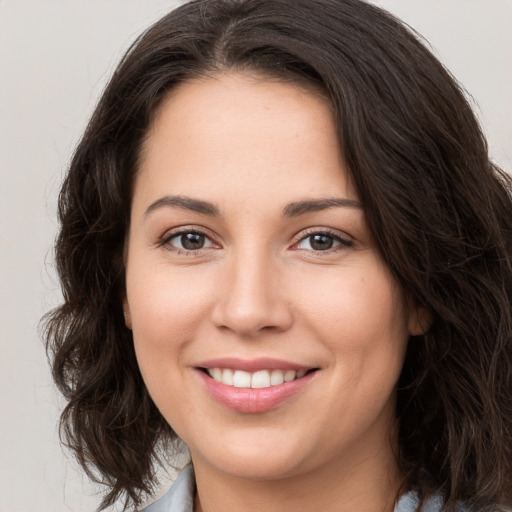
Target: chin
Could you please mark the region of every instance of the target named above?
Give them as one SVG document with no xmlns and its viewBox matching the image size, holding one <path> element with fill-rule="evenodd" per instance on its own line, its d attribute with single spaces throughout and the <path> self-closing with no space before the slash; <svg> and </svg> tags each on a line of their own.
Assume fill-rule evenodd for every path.
<svg viewBox="0 0 512 512">
<path fill-rule="evenodd" d="M 257 461 L 253 458 L 234 461 L 234 459 L 215 461 L 217 469 L 222 472 L 241 479 L 256 481 L 275 481 L 294 476 L 304 471 L 303 465 L 292 460 L 285 460 L 280 457 L 280 460 L 269 460 L 269 458 L 260 455 Z"/>
<path fill-rule="evenodd" d="M 257 481 L 277 480 L 295 475 L 305 470 L 304 460 L 311 460 L 311 457 L 303 457 L 298 455 L 302 452 L 296 448 L 283 446 L 283 443 L 276 443 L 275 446 L 270 446 L 274 443 L 261 443 L 253 444 L 247 443 L 236 446 L 219 443 L 211 450 L 206 453 L 200 454 L 191 448 L 192 462 L 197 457 L 204 460 L 219 471 L 239 478 Z"/>
</svg>

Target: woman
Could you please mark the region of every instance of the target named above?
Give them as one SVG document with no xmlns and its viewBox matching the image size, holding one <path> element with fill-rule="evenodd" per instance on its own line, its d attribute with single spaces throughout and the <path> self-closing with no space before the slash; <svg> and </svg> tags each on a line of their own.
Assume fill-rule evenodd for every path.
<svg viewBox="0 0 512 512">
<path fill-rule="evenodd" d="M 133 45 L 116 70 L 74 155 L 60 198 L 61 230 L 55 251 L 66 302 L 49 317 L 47 338 L 56 382 L 69 401 L 61 419 L 64 436 L 89 475 L 109 486 L 103 508 L 122 496 L 136 507 L 153 488 L 155 462 L 170 461 L 180 439 L 186 443 L 192 460 L 168 493 L 147 511 L 281 510 L 495 510 L 511 504 L 512 208 L 509 179 L 489 161 L 485 140 L 460 88 L 424 46 L 393 17 L 371 5 L 355 0 L 206 0 L 189 2 L 160 20 Z"/>
</svg>

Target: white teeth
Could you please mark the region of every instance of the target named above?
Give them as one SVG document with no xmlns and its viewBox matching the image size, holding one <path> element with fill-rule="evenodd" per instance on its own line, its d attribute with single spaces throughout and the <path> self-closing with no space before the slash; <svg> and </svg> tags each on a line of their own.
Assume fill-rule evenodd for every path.
<svg viewBox="0 0 512 512">
<path fill-rule="evenodd" d="M 284 381 L 287 382 L 294 380 L 296 377 L 296 372 L 292 370 L 289 370 L 284 373 Z"/>
<path fill-rule="evenodd" d="M 233 382 L 234 387 L 245 388 L 251 387 L 251 374 L 247 372 L 239 370 L 234 371 Z"/>
<path fill-rule="evenodd" d="M 271 383 L 270 375 L 267 370 L 261 370 L 263 371 L 258 371 L 252 374 L 251 381 L 251 388 L 266 388 L 270 387 Z"/>
<path fill-rule="evenodd" d="M 282 370 L 261 370 L 251 373 L 245 371 L 222 368 L 212 368 L 207 370 L 209 375 L 216 381 L 231 386 L 242 388 L 253 388 L 257 389 L 266 388 L 283 384 L 285 382 L 289 382 L 304 377 L 307 372 L 305 369 L 297 371 L 291 370 L 284 371 Z"/>
<path fill-rule="evenodd" d="M 275 385 L 279 385 L 283 383 L 284 381 L 284 375 L 282 371 L 280 370 L 273 370 L 270 377 L 270 385 L 274 386 Z"/>
<path fill-rule="evenodd" d="M 222 369 L 224 370 L 219 369 L 222 373 L 221 382 L 224 384 L 232 386 L 234 385 L 234 374 L 233 370 L 227 369 Z M 214 376 L 215 374 L 215 370 L 217 369 L 214 369 Z"/>
</svg>

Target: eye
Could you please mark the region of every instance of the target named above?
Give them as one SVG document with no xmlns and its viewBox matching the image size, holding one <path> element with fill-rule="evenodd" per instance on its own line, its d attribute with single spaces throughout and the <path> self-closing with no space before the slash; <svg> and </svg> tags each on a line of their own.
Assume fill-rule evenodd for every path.
<svg viewBox="0 0 512 512">
<path fill-rule="evenodd" d="M 173 234 L 165 239 L 162 244 L 173 250 L 180 252 L 196 251 L 215 246 L 207 235 L 198 231 L 183 231 L 178 233 Z"/>
<path fill-rule="evenodd" d="M 316 231 L 305 236 L 295 245 L 296 249 L 317 251 L 318 252 L 325 252 L 330 250 L 334 250 L 345 247 L 353 247 L 353 242 L 331 232 L 320 232 Z"/>
</svg>

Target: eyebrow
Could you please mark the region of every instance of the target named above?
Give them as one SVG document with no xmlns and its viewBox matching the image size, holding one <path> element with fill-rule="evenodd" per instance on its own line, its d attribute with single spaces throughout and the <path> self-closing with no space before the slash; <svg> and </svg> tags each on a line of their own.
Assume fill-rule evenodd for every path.
<svg viewBox="0 0 512 512">
<path fill-rule="evenodd" d="M 282 212 L 282 216 L 286 218 L 297 217 L 305 214 L 317 212 L 333 208 L 344 207 L 362 209 L 362 205 L 359 201 L 341 198 L 323 198 L 325 199 L 306 200 L 290 203 L 283 208 Z M 163 207 L 176 207 L 208 216 L 217 217 L 221 216 L 219 208 L 214 204 L 207 201 L 195 199 L 185 196 L 164 196 L 151 204 L 146 210 L 144 216 L 148 216 L 152 212 Z"/>
<path fill-rule="evenodd" d="M 162 207 L 177 207 L 186 210 L 209 216 L 220 217 L 220 212 L 217 206 L 212 203 L 205 201 L 183 196 L 164 196 L 151 204 L 145 212 L 144 216 L 148 216 L 152 212 Z"/>
<path fill-rule="evenodd" d="M 326 199 L 307 200 L 290 203 L 283 210 L 283 217 L 297 217 L 304 214 L 317 212 L 333 208 L 344 207 L 359 209 L 363 208 L 361 203 L 355 200 L 340 198 L 324 198 Z"/>
</svg>

